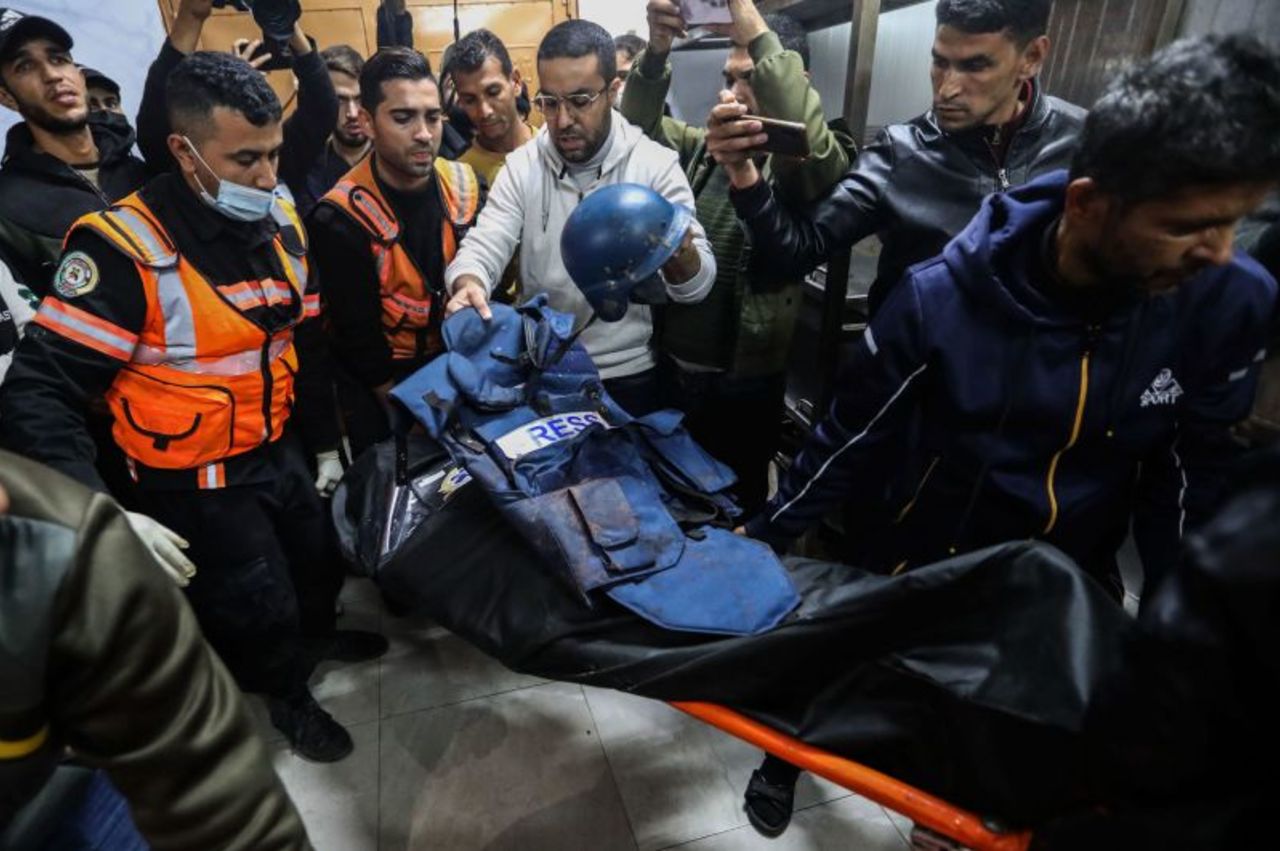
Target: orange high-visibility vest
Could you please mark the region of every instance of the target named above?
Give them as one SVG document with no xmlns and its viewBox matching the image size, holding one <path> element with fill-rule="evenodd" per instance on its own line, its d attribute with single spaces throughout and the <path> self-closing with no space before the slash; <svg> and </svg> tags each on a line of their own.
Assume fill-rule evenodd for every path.
<svg viewBox="0 0 1280 851">
<path fill-rule="evenodd" d="M 278 439 L 290 414 L 298 365 L 293 339 L 294 326 L 319 312 L 318 296 L 304 296 L 308 275 L 305 232 L 292 206 L 279 200 L 272 211 L 279 228 L 273 243 L 288 280 L 247 281 L 218 289 L 186 260 L 139 193 L 132 194 L 109 209 L 84 216 L 73 225 L 67 236 L 82 227 L 92 230 L 134 261 L 144 286 L 147 306 L 145 325 L 135 340 L 118 341 L 127 361 L 105 396 L 114 418 L 113 437 L 129 458 L 148 467 L 163 469 L 203 469 L 201 488 L 223 487 L 221 462 Z M 101 339 L 114 327 L 56 299 L 47 299 L 41 310 L 52 330 L 90 334 L 96 349 L 112 341 Z M 241 311 L 282 302 L 294 305 L 294 317 L 287 327 L 269 333 Z"/>
<path fill-rule="evenodd" d="M 378 187 L 371 156 L 365 158 L 343 177 L 322 199 L 347 214 L 369 237 L 381 295 L 382 329 L 395 360 L 411 359 L 438 353 L 442 347 L 439 335 L 439 322 L 444 308 L 435 292 L 442 282 L 433 287 L 427 281 L 423 272 L 401 243 L 401 226 L 393 210 Z M 473 222 L 479 206 L 479 181 L 471 167 L 461 163 L 437 158 L 435 162 L 436 181 L 444 209 L 445 226 L 441 230 L 444 264 L 448 264 L 455 257 L 460 237 Z"/>
</svg>

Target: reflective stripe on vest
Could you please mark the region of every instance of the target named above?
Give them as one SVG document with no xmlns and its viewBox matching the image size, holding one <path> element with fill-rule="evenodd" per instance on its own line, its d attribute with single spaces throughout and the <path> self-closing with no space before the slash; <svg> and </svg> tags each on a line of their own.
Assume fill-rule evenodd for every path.
<svg viewBox="0 0 1280 851">
<path fill-rule="evenodd" d="M 219 376 L 230 376 L 252 374 L 261 369 L 263 360 L 262 351 L 258 349 L 217 358 L 197 360 L 193 357 L 183 359 L 173 357 L 173 350 L 163 350 L 140 344 L 134 351 L 133 363 L 147 365 L 161 365 L 189 373 Z M 285 354 L 291 344 L 292 339 L 276 339 L 269 345 L 267 360 L 273 362 Z"/>
<path fill-rule="evenodd" d="M 288 284 L 273 280 L 259 282 L 255 281 L 246 281 L 231 286 L 219 287 L 219 292 L 239 309 L 244 311 L 259 307 L 289 304 L 293 302 L 293 292 Z"/>
<path fill-rule="evenodd" d="M 272 208 L 272 217 L 282 233 L 290 229 L 297 237 L 302 255 L 295 255 L 287 250 L 280 239 L 275 240 L 276 251 L 283 261 L 289 278 L 299 293 L 305 292 L 308 276 L 308 267 L 305 260 L 306 244 L 306 232 L 291 203 L 278 199 Z"/>
<path fill-rule="evenodd" d="M 156 268 L 174 265 L 178 258 L 176 247 L 160 225 L 146 210 L 127 204 L 134 195 L 121 201 L 119 205 L 97 214 L 93 214 L 100 224 L 93 228 L 97 233 L 112 242 L 124 253 L 143 265 Z M 79 221 L 68 231 L 63 244 L 64 250 L 72 232 Z"/>
<path fill-rule="evenodd" d="M 205 466 L 198 471 L 198 489 L 205 490 L 217 489 L 225 487 L 225 465 L 221 463 L 216 463 Z"/>
<path fill-rule="evenodd" d="M 37 324 L 47 328 L 64 337 L 117 360 L 128 362 L 137 346 L 138 336 L 58 298 L 50 296 L 43 300 L 33 321 Z"/>
</svg>

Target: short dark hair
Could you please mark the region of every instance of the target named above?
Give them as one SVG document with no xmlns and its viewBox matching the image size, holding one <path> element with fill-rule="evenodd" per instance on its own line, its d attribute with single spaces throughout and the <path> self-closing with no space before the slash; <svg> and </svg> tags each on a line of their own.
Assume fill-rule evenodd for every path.
<svg viewBox="0 0 1280 851">
<path fill-rule="evenodd" d="M 1251 35 L 1235 34 L 1177 41 L 1120 73 L 1109 85 L 1087 116 L 1071 170 L 1071 178 L 1090 177 L 1102 191 L 1132 203 L 1164 196 L 1183 186 L 1273 182 L 1280 174 L 1280 54 Z"/>
<path fill-rule="evenodd" d="M 359 76 L 361 105 L 372 114 L 386 97 L 381 84 L 390 80 L 403 79 L 414 81 L 426 79 L 438 84 L 431 70 L 430 63 L 422 53 L 408 47 L 386 47 L 380 49 L 366 62 Z"/>
<path fill-rule="evenodd" d="M 1008 33 L 1017 44 L 1025 45 L 1034 39 L 1047 33 L 1049 15 L 1053 0 L 939 0 L 936 10 L 937 26 L 947 25 L 970 34 L 997 33 Z"/>
<path fill-rule="evenodd" d="M 791 15 L 784 13 L 772 13 L 763 16 L 766 24 L 772 32 L 776 34 L 784 50 L 792 50 L 800 55 L 804 69 L 809 71 L 810 65 L 810 57 L 807 33 L 803 26 Z"/>
<path fill-rule="evenodd" d="M 591 55 L 597 56 L 601 77 L 607 82 L 612 82 L 616 76 L 616 53 L 613 40 L 607 31 L 597 23 L 579 19 L 565 20 L 549 30 L 540 43 L 536 57 L 538 62 L 560 58 L 579 58 Z"/>
<path fill-rule="evenodd" d="M 360 53 L 349 45 L 341 44 L 332 46 L 320 51 L 320 57 L 329 71 L 342 73 L 358 80 L 364 67 L 364 60 Z"/>
<path fill-rule="evenodd" d="M 634 33 L 627 33 L 615 37 L 614 41 L 615 53 L 620 52 L 624 53 L 630 59 L 634 59 L 646 46 L 646 41 Z"/>
<path fill-rule="evenodd" d="M 263 74 L 247 62 L 226 52 L 201 51 L 192 53 L 180 61 L 171 72 L 166 83 L 166 100 L 170 126 L 173 132 L 195 137 L 202 135 L 211 120 L 213 110 L 219 106 L 239 112 L 248 122 L 259 127 L 282 120 L 282 106 Z"/>
<path fill-rule="evenodd" d="M 458 72 L 465 73 L 473 73 L 481 68 L 489 57 L 495 57 L 499 62 L 503 73 L 508 76 L 512 74 L 514 66 L 507 48 L 498 36 L 488 29 L 481 28 L 468 33 L 452 46 L 447 66 L 442 73 L 451 75 Z"/>
</svg>

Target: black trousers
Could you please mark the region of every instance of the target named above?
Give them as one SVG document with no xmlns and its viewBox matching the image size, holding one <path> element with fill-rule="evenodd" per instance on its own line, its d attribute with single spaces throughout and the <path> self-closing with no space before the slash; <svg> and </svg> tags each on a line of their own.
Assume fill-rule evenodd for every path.
<svg viewBox="0 0 1280 851">
<path fill-rule="evenodd" d="M 335 363 L 334 380 L 339 412 L 350 448 L 350 460 L 354 461 L 367 449 L 391 436 L 391 423 L 386 409 L 370 388 L 357 381 L 348 371 Z M 418 359 L 393 361 L 392 382 L 397 384 L 431 361 L 431 356 Z"/>
<path fill-rule="evenodd" d="M 335 382 L 340 414 L 346 432 L 352 462 L 367 449 L 391 435 L 390 421 L 385 410 L 371 390 L 359 384 L 340 370 L 335 370 Z"/>
<path fill-rule="evenodd" d="M 191 546 L 187 553 L 198 569 L 186 593 L 206 638 L 244 689 L 284 697 L 303 690 L 311 670 L 303 639 L 333 632 L 335 621 L 335 601 L 344 579 L 338 563 L 327 553 L 324 514 L 302 448 L 295 438 L 285 435 L 268 448 L 276 474 L 269 482 L 211 490 L 139 491 L 144 511 L 188 540 Z"/>
<path fill-rule="evenodd" d="M 744 511 L 744 520 L 764 508 L 768 494 L 768 466 L 779 446 L 784 409 L 785 375 L 737 378 L 720 373 L 694 372 L 683 369 L 667 357 L 662 363 L 662 385 L 667 404 L 684 412 L 686 428 L 702 447 L 734 471 L 738 479 L 734 494 Z"/>
</svg>

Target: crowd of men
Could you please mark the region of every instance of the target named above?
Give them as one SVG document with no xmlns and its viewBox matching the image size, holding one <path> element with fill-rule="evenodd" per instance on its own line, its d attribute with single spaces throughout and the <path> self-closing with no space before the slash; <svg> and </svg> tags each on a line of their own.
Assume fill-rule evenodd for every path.
<svg viewBox="0 0 1280 851">
<path fill-rule="evenodd" d="M 0 103 L 22 116 L 5 141 L 0 187 L 0 440 L 5 449 L 50 467 L 123 504 L 129 525 L 184 590 L 204 636 L 242 689 L 266 694 L 273 722 L 301 755 L 328 762 L 350 753 L 351 737 L 313 699 L 306 682 L 320 659 L 369 660 L 387 649 L 382 636 L 334 627 L 343 566 L 334 554 L 324 504 L 353 458 L 390 436 L 389 389 L 442 352 L 441 322 L 451 313 L 546 294 L 553 308 L 574 314 L 609 394 L 632 414 L 677 407 L 695 437 L 736 472 L 745 533 L 783 550 L 841 505 L 852 559 L 862 568 L 892 574 L 995 543 L 1037 537 L 1058 546 L 1121 600 L 1117 553 L 1132 528 L 1149 589 L 1177 565 L 1182 535 L 1212 511 L 1227 466 L 1244 450 L 1232 429 L 1249 415 L 1276 315 L 1276 273 L 1232 247 L 1236 225 L 1259 209 L 1280 180 L 1280 56 L 1247 35 L 1180 42 L 1119 75 L 1089 112 L 1042 90 L 1050 0 L 940 0 L 931 54 L 932 108 L 907 122 L 886 127 L 861 151 L 812 86 L 806 32 L 793 20 L 732 0 L 722 92 L 703 122 L 677 121 L 666 103 L 678 80 L 669 53 L 689 28 L 674 0 L 648 0 L 648 41 L 575 19 L 554 26 L 539 44 L 534 93 L 497 34 L 477 29 L 450 46 L 440 73 L 412 46 L 384 46 L 369 58 L 348 44 L 317 50 L 296 21 L 288 43 L 298 98 L 289 118 L 262 72 L 239 54 L 197 50 L 213 0 L 180 0 L 169 35 L 148 73 L 134 132 L 110 76 L 75 64 L 71 36 L 55 21 L 0 8 Z M 697 213 L 681 247 L 661 271 L 667 304 L 631 306 L 619 322 L 597 322 L 562 261 L 560 233 L 577 204 L 599 186 L 636 182 Z M 867 329 L 842 368 L 833 405 L 771 489 L 804 275 L 832 255 L 874 234 L 882 243 Z M 746 790 L 751 823 L 774 836 L 790 822 L 796 769 L 770 757 Z M 803 124 L 810 154 L 804 159 L 760 153 L 768 138 L 759 117 Z M 379 42 L 405 43 L 403 4 L 384 4 Z M 1275 224 L 1258 245 L 1276 244 Z"/>
</svg>

